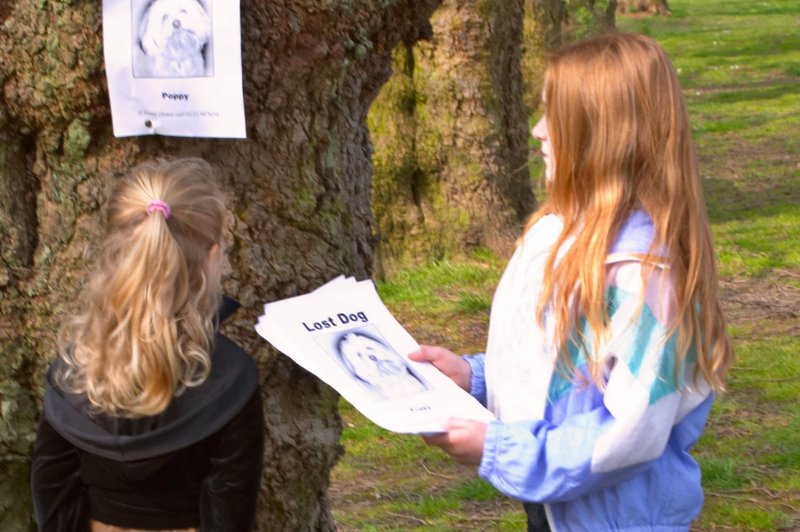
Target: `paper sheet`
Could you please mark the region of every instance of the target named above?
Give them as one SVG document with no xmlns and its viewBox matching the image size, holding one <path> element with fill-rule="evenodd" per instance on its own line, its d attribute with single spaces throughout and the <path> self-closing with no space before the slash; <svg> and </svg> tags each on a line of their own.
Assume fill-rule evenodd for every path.
<svg viewBox="0 0 800 532">
<path fill-rule="evenodd" d="M 403 433 L 442 433 L 447 418 L 458 417 L 487 422 L 495 418 L 480 403 L 430 364 L 411 361 L 406 355 L 418 349 L 418 344 L 383 305 L 371 281 L 358 281 L 340 276 L 311 293 L 267 304 L 256 325 L 257 332 L 279 350 L 332 387 L 371 421 L 391 431 Z"/>
<path fill-rule="evenodd" d="M 238 1 L 190 0 L 103 0 L 103 30 L 105 63 L 110 100 L 114 135 L 118 137 L 141 135 L 164 135 L 190 137 L 246 138 L 241 67 L 240 14 Z"/>
</svg>

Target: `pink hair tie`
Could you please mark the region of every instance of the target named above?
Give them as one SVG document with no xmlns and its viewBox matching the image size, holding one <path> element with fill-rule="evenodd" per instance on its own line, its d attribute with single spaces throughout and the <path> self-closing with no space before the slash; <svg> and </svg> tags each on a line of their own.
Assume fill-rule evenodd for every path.
<svg viewBox="0 0 800 532">
<path fill-rule="evenodd" d="M 171 214 L 171 210 L 169 205 L 165 202 L 161 200 L 156 199 L 151 201 L 146 208 L 146 211 L 148 215 L 157 210 L 161 212 L 165 220 L 168 220 Z"/>
</svg>

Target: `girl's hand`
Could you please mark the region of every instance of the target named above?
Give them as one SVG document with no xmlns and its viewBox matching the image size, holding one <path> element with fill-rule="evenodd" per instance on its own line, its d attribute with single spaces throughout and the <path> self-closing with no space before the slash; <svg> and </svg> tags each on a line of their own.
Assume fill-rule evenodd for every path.
<svg viewBox="0 0 800 532">
<path fill-rule="evenodd" d="M 445 348 L 437 346 L 433 346 L 421 345 L 418 351 L 409 354 L 409 359 L 419 362 L 427 361 L 452 380 L 460 387 L 468 392 L 470 391 L 472 374 L 469 363 L 454 353 Z"/>
<path fill-rule="evenodd" d="M 428 444 L 439 447 L 459 463 L 476 466 L 481 463 L 487 425 L 481 422 L 455 418 L 451 418 L 446 425 L 447 433 L 430 436 L 423 436 L 423 440 Z"/>
</svg>

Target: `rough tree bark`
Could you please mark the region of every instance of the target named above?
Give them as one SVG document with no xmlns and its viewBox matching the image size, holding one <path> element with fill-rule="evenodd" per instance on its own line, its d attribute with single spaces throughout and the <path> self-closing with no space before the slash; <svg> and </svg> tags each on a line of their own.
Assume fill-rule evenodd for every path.
<svg viewBox="0 0 800 532">
<path fill-rule="evenodd" d="M 565 23 L 567 10 L 566 11 L 565 0 L 526 0 L 526 14 L 531 13 L 536 20 L 540 20 L 544 36 L 544 45 L 546 50 L 555 50 L 561 47 L 562 41 L 562 27 Z"/>
<path fill-rule="evenodd" d="M 394 52 L 395 73 L 371 108 L 368 121 L 375 147 L 373 205 L 380 241 L 380 261 L 384 271 L 391 272 L 399 262 L 405 265 L 422 260 L 462 254 L 481 246 L 506 255 L 523 222 L 534 206 L 527 163 L 527 114 L 522 97 L 521 53 L 523 20 L 523 0 L 445 0 L 431 18 L 432 32 L 427 40 L 399 45 Z"/>
<path fill-rule="evenodd" d="M 157 137 L 118 139 L 112 136 L 102 61 L 101 4 L 98 0 L 11 0 L 0 3 L 0 306 L 0 530 L 29 530 L 31 506 L 28 487 L 29 453 L 39 409 L 43 370 L 55 354 L 54 330 L 72 304 L 85 264 L 84 250 L 91 251 L 100 231 L 100 210 L 114 177 L 144 159 L 160 156 L 201 156 L 217 167 L 232 206 L 230 268 L 224 288 L 245 305 L 228 331 L 255 354 L 262 372 L 268 433 L 263 489 L 258 518 L 263 530 L 333 530 L 326 492 L 330 470 L 342 452 L 338 442 L 341 426 L 335 393 L 281 356 L 271 353 L 251 328 L 263 302 L 309 290 L 340 272 L 367 278 L 372 268 L 370 195 L 371 149 L 366 123 L 367 108 L 390 71 L 391 53 L 397 42 L 414 43 L 439 0 L 242 0 L 243 67 L 248 140 L 185 139 Z"/>
</svg>

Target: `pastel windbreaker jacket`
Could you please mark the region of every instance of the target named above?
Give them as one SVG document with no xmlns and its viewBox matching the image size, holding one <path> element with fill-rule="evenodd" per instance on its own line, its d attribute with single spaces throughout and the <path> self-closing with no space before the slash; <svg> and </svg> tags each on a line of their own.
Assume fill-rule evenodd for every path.
<svg viewBox="0 0 800 532">
<path fill-rule="evenodd" d="M 607 295 L 611 334 L 598 346 L 590 346 L 591 356 L 598 358 L 604 369 L 605 391 L 590 384 L 583 352 L 571 348 L 571 358 L 582 378 L 567 379 L 554 369 L 552 319 L 545 310 L 544 327 L 538 327 L 535 314 L 544 262 L 562 227 L 559 217 L 547 215 L 529 230 L 502 277 L 493 302 L 486 355 L 465 356 L 472 369 L 472 394 L 499 418 L 488 425 L 479 475 L 506 495 L 523 501 L 544 503 L 551 528 L 558 531 L 646 530 L 651 531 L 685 531 L 700 512 L 703 499 L 699 468 L 688 452 L 702 433 L 714 397 L 701 377 L 695 382 L 693 356 L 687 356 L 681 387 L 674 386 L 675 335 L 667 339 L 665 327 L 673 311 L 669 270 L 661 266 L 642 283 L 640 256 L 647 252 L 653 237 L 653 223 L 645 213 L 637 210 L 625 224 L 607 259 Z"/>
</svg>

